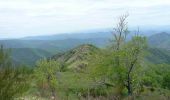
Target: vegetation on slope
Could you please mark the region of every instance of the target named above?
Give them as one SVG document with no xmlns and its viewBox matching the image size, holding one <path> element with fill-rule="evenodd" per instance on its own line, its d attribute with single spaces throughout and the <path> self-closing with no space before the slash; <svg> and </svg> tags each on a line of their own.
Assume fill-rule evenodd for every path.
<svg viewBox="0 0 170 100">
<path fill-rule="evenodd" d="M 162 64 L 163 63 L 170 64 L 170 50 L 163 49 L 159 48 L 148 48 L 148 53 L 149 53 L 146 57 L 147 61 L 148 61 L 155 64 Z"/>
<path fill-rule="evenodd" d="M 0 52 L 0 100 L 15 100 L 13 99 L 21 96 L 22 96 L 22 94 L 28 90 L 30 85 L 29 86 L 30 82 L 30 79 L 31 71 L 33 71 L 25 67 L 21 66 L 13 66 L 13 65 L 9 56 L 9 52 L 6 51 L 8 50 L 5 50 L 1 45 Z"/>
<path fill-rule="evenodd" d="M 41 49 L 31 48 L 12 48 L 11 51 L 11 55 L 12 53 L 11 57 L 14 63 L 19 64 L 31 65 L 31 66 L 35 64 L 37 60 L 38 61 L 40 59 L 52 56 L 53 55 L 52 53 Z"/>
<path fill-rule="evenodd" d="M 39 88 L 38 91 L 40 92 L 39 96 L 42 97 L 46 98 L 47 97 L 52 98 L 54 97 L 59 99 L 68 100 L 88 99 L 89 98 L 91 99 L 112 100 L 113 98 L 118 99 L 126 99 L 128 94 L 127 93 L 127 89 L 123 87 L 123 91 L 121 88 L 118 88 L 120 85 L 119 81 L 117 81 L 117 71 L 121 73 L 121 75 L 126 76 L 124 68 L 119 70 L 118 70 L 114 64 L 116 64 L 114 60 L 113 59 L 117 57 L 117 53 L 114 53 L 108 50 L 103 50 L 97 49 L 93 46 L 89 45 L 82 45 L 80 46 L 60 55 L 54 56 L 53 57 L 52 62 L 51 60 L 43 61 L 43 63 L 38 63 L 38 65 L 36 66 L 43 67 L 42 71 L 38 69 L 35 70 L 35 73 L 42 73 L 42 75 L 38 74 L 41 76 L 36 77 L 36 80 L 43 79 L 47 80 L 50 78 L 46 78 L 42 76 L 46 73 L 50 73 L 52 72 L 53 73 L 48 75 L 53 75 L 54 80 L 53 78 L 49 81 L 53 83 L 47 83 L 44 81 L 37 84 Z M 134 77 L 133 84 L 133 92 L 136 100 L 137 99 L 142 99 L 151 100 L 148 98 L 155 98 L 159 100 L 163 98 L 168 98 L 170 94 L 170 91 L 168 90 L 169 86 L 169 82 L 170 78 L 168 77 L 170 68 L 170 65 L 162 64 L 156 65 L 158 64 L 150 64 L 146 63 L 141 65 L 135 65 L 138 66 L 142 66 L 136 69 L 135 67 L 135 73 L 133 73 L 133 79 Z M 66 66 L 68 69 L 62 70 L 62 61 L 66 61 L 66 63 L 68 63 L 68 61 L 72 61 L 71 64 L 72 63 L 77 63 L 80 59 L 73 60 L 71 59 L 78 57 L 76 56 L 80 54 L 82 58 L 83 56 L 83 60 L 87 61 L 88 65 L 81 71 L 77 72 L 70 70 L 69 69 L 69 64 L 66 64 Z M 57 95 L 51 96 L 53 92 L 51 90 L 49 86 L 53 85 L 55 86 L 55 94 Z M 122 67 L 123 65 L 122 58 L 124 55 L 124 53 L 120 53 L 121 63 Z M 93 53 L 93 54 L 89 56 L 85 56 L 88 51 L 88 54 Z M 40 88 L 40 84 L 44 84 L 44 86 Z M 41 93 L 41 92 L 46 94 L 46 96 L 42 94 Z M 86 57 L 89 57 L 88 60 L 86 60 Z M 89 48 L 89 47 L 94 49 L 86 49 Z M 101 52 L 95 52 L 99 50 Z M 79 66 L 75 66 L 74 68 L 78 67 Z M 52 70 L 48 72 L 49 71 L 52 67 Z M 118 97 L 121 95 L 123 97 Z M 44 68 L 47 70 L 43 70 Z M 75 51 L 74 53 L 72 52 Z"/>
<path fill-rule="evenodd" d="M 148 40 L 149 45 L 152 47 L 160 48 L 170 50 L 170 46 L 169 48 L 170 42 L 170 34 L 166 33 L 158 33 L 160 34 L 156 34 L 149 37 Z"/>
<path fill-rule="evenodd" d="M 93 55 L 99 51 L 101 51 L 96 47 L 95 46 L 88 44 L 83 44 L 85 45 L 81 45 L 66 52 L 61 54 L 58 54 L 50 58 L 56 60 L 62 63 L 66 63 L 64 64 L 66 65 L 68 69 L 73 69 L 80 70 L 85 68 L 86 66 L 87 68 L 88 62 Z"/>
</svg>

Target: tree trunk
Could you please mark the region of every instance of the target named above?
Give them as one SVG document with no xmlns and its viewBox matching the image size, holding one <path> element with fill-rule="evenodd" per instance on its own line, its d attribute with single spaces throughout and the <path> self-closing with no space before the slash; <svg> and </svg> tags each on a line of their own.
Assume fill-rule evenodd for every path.
<svg viewBox="0 0 170 100">
<path fill-rule="evenodd" d="M 130 74 L 129 72 L 128 77 L 127 87 L 128 91 L 128 95 L 132 95 L 132 90 L 131 81 Z"/>
<path fill-rule="evenodd" d="M 137 57 L 135 60 L 131 62 L 130 68 L 127 74 L 127 83 L 128 95 L 132 95 L 132 85 L 131 76 L 130 75 L 137 60 Z"/>
<path fill-rule="evenodd" d="M 57 99 L 54 89 L 51 89 L 52 93 L 53 100 L 57 100 Z"/>
<path fill-rule="evenodd" d="M 48 75 L 47 80 L 48 80 L 48 84 L 51 91 L 51 94 L 52 98 L 50 99 L 57 100 L 56 96 L 55 91 L 51 85 L 50 79 L 51 81 L 51 77 L 52 76 Z"/>
</svg>

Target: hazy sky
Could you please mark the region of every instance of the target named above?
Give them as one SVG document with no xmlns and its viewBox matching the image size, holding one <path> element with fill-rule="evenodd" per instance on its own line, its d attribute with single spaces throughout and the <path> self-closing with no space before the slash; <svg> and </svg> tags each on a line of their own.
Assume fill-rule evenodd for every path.
<svg viewBox="0 0 170 100">
<path fill-rule="evenodd" d="M 37 35 L 52 34 L 77 31 L 91 29 L 105 28 L 112 27 L 115 23 L 118 16 L 127 12 L 130 14 L 129 19 L 129 26 L 140 26 L 163 25 L 170 25 L 170 0 L 0 0 L 0 38 L 15 37 L 20 37 Z"/>
</svg>

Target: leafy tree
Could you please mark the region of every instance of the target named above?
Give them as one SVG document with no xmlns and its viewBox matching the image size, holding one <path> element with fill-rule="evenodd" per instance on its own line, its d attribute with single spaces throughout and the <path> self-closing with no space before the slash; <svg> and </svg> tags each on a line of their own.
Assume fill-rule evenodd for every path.
<svg viewBox="0 0 170 100">
<path fill-rule="evenodd" d="M 124 60 L 126 71 L 126 83 L 125 85 L 128 91 L 128 94 L 131 95 L 133 91 L 132 90 L 133 79 L 133 75 L 132 75 L 134 70 L 141 66 L 141 61 L 143 57 L 145 49 L 147 46 L 146 42 L 146 38 L 144 37 L 138 36 L 134 36 L 131 41 L 130 41 L 126 44 L 125 49 L 126 54 L 125 55 L 125 62 Z"/>
<path fill-rule="evenodd" d="M 60 72 L 61 68 L 60 70 L 60 65 L 57 61 L 51 60 L 41 59 L 43 60 L 38 61 L 36 65 L 35 74 L 36 79 L 37 83 L 37 86 L 40 91 L 42 96 L 51 96 L 55 99 L 57 98 L 56 95 L 56 91 L 58 82 L 57 78 L 59 78 L 59 73 L 57 72 Z M 49 92 L 52 94 L 47 95 L 48 93 Z"/>
<path fill-rule="evenodd" d="M 148 86 L 146 87 L 159 88 L 165 88 L 169 89 L 170 83 L 169 85 L 170 76 L 169 78 L 170 72 L 170 65 L 166 64 L 148 64 L 146 68 L 144 68 L 145 74 L 142 80 L 143 80 L 143 85 Z"/>
<path fill-rule="evenodd" d="M 128 15 L 122 15 L 124 16 L 120 16 L 116 28 L 114 28 L 113 35 L 113 49 L 115 53 L 116 56 L 114 58 L 115 63 L 112 65 L 117 68 L 115 68 L 117 75 L 118 85 L 123 91 L 124 87 L 126 87 L 128 91 L 129 96 L 130 95 L 134 92 L 132 92 L 132 77 L 131 75 L 133 71 L 136 66 L 140 66 L 139 58 L 143 57 L 140 55 L 143 54 L 144 49 L 146 46 L 146 39 L 142 37 L 137 35 L 133 37 L 130 41 L 127 41 L 126 38 L 129 32 L 128 30 L 127 21 L 126 22 Z"/>
</svg>

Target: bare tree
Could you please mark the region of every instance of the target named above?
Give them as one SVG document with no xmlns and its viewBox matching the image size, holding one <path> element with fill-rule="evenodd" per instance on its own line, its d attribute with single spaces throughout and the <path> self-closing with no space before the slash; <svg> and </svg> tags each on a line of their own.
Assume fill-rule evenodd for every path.
<svg viewBox="0 0 170 100">
<path fill-rule="evenodd" d="M 118 18 L 118 22 L 115 28 L 113 28 L 113 37 L 114 35 L 113 40 L 114 44 L 113 48 L 118 51 L 119 49 L 120 51 L 120 47 L 126 40 L 126 38 L 129 32 L 128 29 L 128 24 L 127 26 L 128 22 L 126 21 L 129 15 L 130 14 L 126 14 L 124 15 L 123 15 Z"/>
<path fill-rule="evenodd" d="M 113 42 L 112 40 L 113 44 L 113 49 L 118 53 L 120 51 L 121 47 L 125 42 L 128 34 L 129 33 L 128 28 L 128 24 L 127 19 L 129 15 L 130 14 L 123 14 L 125 15 L 121 15 L 118 19 L 118 23 L 117 23 L 115 28 L 113 28 L 113 33 L 112 31 L 113 37 Z M 120 58 L 118 54 L 116 58 L 115 57 L 116 66 L 119 67 L 120 65 Z"/>
</svg>

